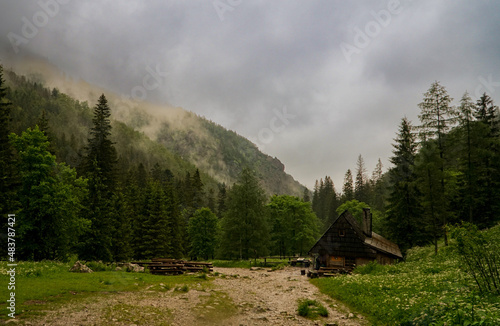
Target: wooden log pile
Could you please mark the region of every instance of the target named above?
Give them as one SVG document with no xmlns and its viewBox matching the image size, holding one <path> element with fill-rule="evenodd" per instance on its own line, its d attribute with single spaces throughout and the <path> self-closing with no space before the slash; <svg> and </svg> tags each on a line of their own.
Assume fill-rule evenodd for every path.
<svg viewBox="0 0 500 326">
<path fill-rule="evenodd" d="M 206 262 L 197 262 L 166 258 L 155 258 L 150 262 L 132 262 L 144 267 L 148 268 L 151 274 L 168 275 L 178 275 L 183 274 L 186 272 L 201 272 L 205 269 L 212 273 L 213 267 L 212 263 Z"/>
</svg>

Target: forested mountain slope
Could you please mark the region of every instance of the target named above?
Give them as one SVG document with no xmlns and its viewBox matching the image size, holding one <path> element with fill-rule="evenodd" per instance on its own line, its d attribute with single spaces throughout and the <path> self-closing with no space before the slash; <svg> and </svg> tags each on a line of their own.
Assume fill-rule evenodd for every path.
<svg viewBox="0 0 500 326">
<path fill-rule="evenodd" d="M 23 71 L 30 71 L 27 77 L 21 76 L 14 71 L 5 70 L 5 77 L 11 91 L 9 95 L 14 105 L 12 116 L 12 131 L 18 133 L 37 123 L 45 110 L 45 117 L 52 132 L 54 146 L 58 153 L 58 160 L 66 162 L 74 166 L 78 166 L 82 150 L 86 142 L 92 117 L 92 109 L 101 93 L 105 93 L 109 101 L 112 113 L 113 132 L 112 136 L 119 156 L 119 166 L 125 170 L 130 166 L 143 163 L 146 169 L 150 169 L 157 163 L 168 168 L 178 177 L 199 168 L 203 182 L 215 188 L 216 183 L 226 183 L 229 187 L 234 182 L 244 166 L 256 171 L 264 189 L 269 194 L 281 194 L 302 195 L 304 187 L 284 171 L 284 165 L 278 160 L 260 152 L 256 146 L 245 138 L 215 123 L 186 110 L 167 106 L 160 106 L 145 102 L 136 102 L 79 81 L 68 78 L 62 78 L 49 65 L 38 63 L 34 67 Z"/>
</svg>

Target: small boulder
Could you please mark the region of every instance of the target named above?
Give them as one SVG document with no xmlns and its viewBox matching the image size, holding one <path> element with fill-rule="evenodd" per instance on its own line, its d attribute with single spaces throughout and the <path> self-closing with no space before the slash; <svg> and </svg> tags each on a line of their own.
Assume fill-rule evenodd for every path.
<svg viewBox="0 0 500 326">
<path fill-rule="evenodd" d="M 131 263 L 127 263 L 122 266 L 122 267 L 126 269 L 129 272 L 144 272 L 144 267 L 139 266 L 141 265 Z"/>
<path fill-rule="evenodd" d="M 70 268 L 70 272 L 87 273 L 92 273 L 93 271 L 88 267 L 84 264 L 80 263 L 80 261 L 78 261 Z"/>
</svg>

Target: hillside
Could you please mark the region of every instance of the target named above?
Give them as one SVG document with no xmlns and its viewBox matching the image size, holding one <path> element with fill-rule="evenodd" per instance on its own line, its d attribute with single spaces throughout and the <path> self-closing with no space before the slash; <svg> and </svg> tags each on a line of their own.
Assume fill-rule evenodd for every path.
<svg viewBox="0 0 500 326">
<path fill-rule="evenodd" d="M 211 184 L 213 189 L 219 183 L 233 184 L 243 167 L 250 167 L 256 171 L 264 189 L 269 194 L 288 194 L 302 196 L 304 187 L 284 171 L 285 167 L 279 160 L 262 153 L 255 145 L 245 138 L 217 124 L 184 109 L 132 101 L 79 80 L 65 78 L 53 67 L 43 62 L 31 62 L 21 66 L 16 66 L 13 71 L 6 71 L 5 77 L 12 90 L 12 97 L 16 108 L 13 111 L 14 132 L 18 133 L 35 124 L 44 110 L 55 139 L 56 147 L 60 148 L 59 159 L 74 166 L 78 166 L 79 154 L 88 136 L 88 129 L 91 124 L 91 113 L 99 94 L 105 93 L 112 109 L 113 137 L 121 160 L 120 164 L 124 167 L 142 162 L 148 170 L 156 163 L 166 167 L 178 176 L 182 176 L 187 172 L 193 173 L 196 168 L 200 169 L 204 183 Z M 17 74 L 24 73 L 29 77 L 22 77 Z"/>
</svg>

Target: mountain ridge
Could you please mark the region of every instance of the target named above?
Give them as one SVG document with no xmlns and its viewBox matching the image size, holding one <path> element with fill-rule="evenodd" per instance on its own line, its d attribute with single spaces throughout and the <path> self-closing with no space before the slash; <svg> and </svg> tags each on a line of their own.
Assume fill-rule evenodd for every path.
<svg viewBox="0 0 500 326">
<path fill-rule="evenodd" d="M 136 135 L 132 137 L 147 137 L 152 141 L 162 145 L 167 151 L 179 156 L 188 163 L 200 169 L 205 174 L 219 183 L 224 183 L 231 185 L 235 182 L 242 168 L 248 167 L 256 171 L 263 187 L 268 194 L 285 194 L 301 196 L 306 188 L 285 171 L 285 166 L 280 160 L 263 153 L 249 140 L 235 132 L 192 112 L 179 107 L 173 107 L 166 104 L 160 105 L 144 101 L 138 102 L 110 91 L 74 78 L 68 78 L 56 67 L 42 60 L 30 60 L 23 63 L 17 63 L 6 65 L 6 70 L 12 70 L 17 75 L 24 75 L 45 87 L 56 89 L 83 103 L 91 108 L 101 93 L 105 94 L 112 110 L 112 120 L 116 120 L 114 124 L 121 122 L 144 136 Z"/>
</svg>

